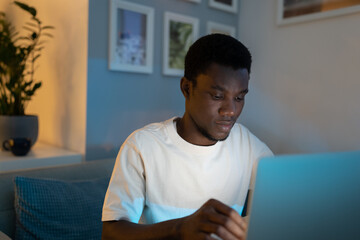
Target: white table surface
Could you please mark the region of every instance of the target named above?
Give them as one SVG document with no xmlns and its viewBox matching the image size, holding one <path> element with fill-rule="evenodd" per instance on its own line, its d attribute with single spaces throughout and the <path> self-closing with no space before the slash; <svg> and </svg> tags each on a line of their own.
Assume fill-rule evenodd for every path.
<svg viewBox="0 0 360 240">
<path fill-rule="evenodd" d="M 13 155 L 10 151 L 4 151 L 0 150 L 0 173 L 8 171 L 37 168 L 70 164 L 78 163 L 82 162 L 82 154 L 78 153 L 61 148 L 50 145 L 45 143 L 37 142 L 32 148 L 26 156 L 17 156 Z"/>
</svg>

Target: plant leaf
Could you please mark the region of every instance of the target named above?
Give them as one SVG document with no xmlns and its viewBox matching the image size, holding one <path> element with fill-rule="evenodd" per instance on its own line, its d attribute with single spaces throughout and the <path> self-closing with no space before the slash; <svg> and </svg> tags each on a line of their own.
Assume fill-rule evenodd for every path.
<svg viewBox="0 0 360 240">
<path fill-rule="evenodd" d="M 35 8 L 31 7 L 26 4 L 16 1 L 14 1 L 14 5 L 15 4 L 24 10 L 28 12 L 34 17 L 36 16 L 37 12 Z"/>
<path fill-rule="evenodd" d="M 46 36 L 51 38 L 55 37 L 51 34 L 47 33 L 43 33 L 42 36 Z"/>
<path fill-rule="evenodd" d="M 35 40 L 38 36 L 36 32 L 33 32 L 31 35 L 32 40 Z"/>
<path fill-rule="evenodd" d="M 55 29 L 55 27 L 51 26 L 44 26 L 41 28 L 42 30 L 47 29 Z"/>
<path fill-rule="evenodd" d="M 14 42 L 18 41 L 19 40 L 32 40 L 28 37 L 19 37 L 15 39 Z"/>
<path fill-rule="evenodd" d="M 26 24 L 33 27 L 37 28 L 38 26 L 38 25 L 31 22 L 27 22 L 24 24 Z"/>
<path fill-rule="evenodd" d="M 39 54 L 35 56 L 32 60 L 34 63 L 37 59 L 38 58 L 42 55 Z"/>
<path fill-rule="evenodd" d="M 19 34 L 19 32 L 15 32 L 11 34 L 11 38 L 13 38 Z"/>
<path fill-rule="evenodd" d="M 26 81 L 22 87 L 22 89 L 24 89 L 29 86 L 33 83 L 32 79 L 31 81 L 27 82 Z"/>
<path fill-rule="evenodd" d="M 24 27 L 22 28 L 32 32 L 36 32 L 36 28 L 35 30 L 32 28 L 26 26 L 22 26 Z"/>
<path fill-rule="evenodd" d="M 39 24 L 41 24 L 41 21 L 37 18 L 35 17 L 31 18 Z"/>
<path fill-rule="evenodd" d="M 34 93 L 34 91 L 32 90 L 25 90 L 24 93 L 29 97 L 33 95 Z"/>
<path fill-rule="evenodd" d="M 32 90 L 34 92 L 39 88 L 40 88 L 42 84 L 43 83 L 39 82 L 35 84 Z"/>
</svg>

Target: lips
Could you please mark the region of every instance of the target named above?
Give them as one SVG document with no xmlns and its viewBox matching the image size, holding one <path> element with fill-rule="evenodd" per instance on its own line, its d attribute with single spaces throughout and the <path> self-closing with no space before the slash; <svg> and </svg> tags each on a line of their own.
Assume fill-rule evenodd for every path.
<svg viewBox="0 0 360 240">
<path fill-rule="evenodd" d="M 234 122 L 232 121 L 217 121 L 215 122 L 218 127 L 219 127 L 221 131 L 225 132 L 229 132 L 233 126 L 234 124 Z"/>
</svg>

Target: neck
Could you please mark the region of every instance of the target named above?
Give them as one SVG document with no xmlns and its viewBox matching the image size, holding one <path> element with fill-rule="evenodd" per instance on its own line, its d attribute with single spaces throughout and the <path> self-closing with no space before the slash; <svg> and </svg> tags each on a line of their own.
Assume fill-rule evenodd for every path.
<svg viewBox="0 0 360 240">
<path fill-rule="evenodd" d="M 181 118 L 177 118 L 176 121 L 176 128 L 177 132 L 181 138 L 190 143 L 195 145 L 202 146 L 209 146 L 213 145 L 217 143 L 217 141 L 213 141 L 207 138 L 203 135 L 202 134 L 198 134 L 199 130 L 194 126 L 190 124 L 189 125 L 190 120 L 187 120 L 185 115 Z"/>
</svg>

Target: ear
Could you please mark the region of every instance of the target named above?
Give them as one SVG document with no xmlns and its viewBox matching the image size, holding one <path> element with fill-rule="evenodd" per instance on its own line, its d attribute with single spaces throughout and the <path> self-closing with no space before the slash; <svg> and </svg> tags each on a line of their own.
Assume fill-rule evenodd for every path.
<svg viewBox="0 0 360 240">
<path fill-rule="evenodd" d="M 190 93 L 190 88 L 191 86 L 189 85 L 193 84 L 185 77 L 182 77 L 180 83 L 180 87 L 183 94 L 186 99 L 189 97 Z"/>
</svg>

